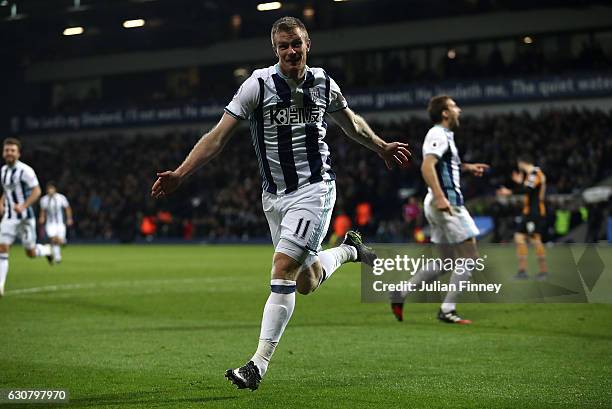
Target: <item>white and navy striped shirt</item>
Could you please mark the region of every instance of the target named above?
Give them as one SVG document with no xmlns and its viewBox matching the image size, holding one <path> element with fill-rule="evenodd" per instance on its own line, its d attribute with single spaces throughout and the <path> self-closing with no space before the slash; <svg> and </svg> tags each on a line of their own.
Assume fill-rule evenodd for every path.
<svg viewBox="0 0 612 409">
<path fill-rule="evenodd" d="M 4 212 L 3 219 L 17 220 L 34 217 L 34 212 L 32 208 L 28 206 L 27 210 L 19 214 L 14 211 L 14 205 L 24 203 L 26 199 L 30 196 L 32 189 L 39 185 L 37 177 L 34 171 L 31 167 L 20 161 L 16 161 L 13 166 L 3 165 L 0 173 L 0 177 L 4 194 Z"/>
<path fill-rule="evenodd" d="M 259 168 L 263 181 L 263 189 L 269 193 L 278 194 L 290 193 L 307 184 L 336 179 L 331 167 L 330 152 L 324 140 L 328 128 L 323 115 L 345 109 L 348 105 L 338 86 L 323 69 L 306 67 L 304 82 L 299 84 L 282 74 L 277 65 L 255 71 L 241 86 L 225 109 L 228 114 L 239 119 L 249 119 L 253 145 L 258 159 Z"/>
<path fill-rule="evenodd" d="M 436 171 L 442 190 L 452 206 L 464 206 L 464 201 L 460 186 L 461 161 L 459 155 L 454 139 L 454 133 L 448 129 L 436 124 L 428 132 L 424 141 L 422 150 L 424 159 L 427 154 L 435 155 L 439 159 L 436 165 Z M 429 189 L 430 194 L 432 194 L 431 187 Z"/>
<path fill-rule="evenodd" d="M 45 224 L 51 224 L 56 223 L 65 224 L 64 217 L 64 210 L 69 207 L 68 199 L 63 195 L 59 193 L 55 193 L 51 195 L 46 195 L 41 198 L 40 203 L 40 207 L 46 211 L 46 217 Z"/>
</svg>

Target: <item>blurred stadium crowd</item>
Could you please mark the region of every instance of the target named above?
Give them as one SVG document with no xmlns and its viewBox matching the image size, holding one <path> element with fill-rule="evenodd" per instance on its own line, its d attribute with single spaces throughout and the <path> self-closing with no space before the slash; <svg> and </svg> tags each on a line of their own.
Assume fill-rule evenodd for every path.
<svg viewBox="0 0 612 409">
<path fill-rule="evenodd" d="M 605 49 L 596 38 L 579 32 L 573 37 L 552 35 L 535 39 L 529 38 L 530 44 L 511 42 L 513 51 L 504 56 L 498 44 L 489 41 L 458 45 L 454 48 L 440 47 L 424 47 L 413 49 L 395 49 L 358 52 L 328 56 L 312 56 L 310 65 L 324 67 L 345 91 L 412 83 L 435 83 L 442 80 L 447 81 L 534 76 L 559 75 L 570 73 L 612 70 L 612 50 Z M 227 102 L 248 73 L 253 69 L 268 66 L 271 60 L 235 69 L 236 65 L 227 65 L 123 74 L 107 77 L 101 82 L 93 82 L 87 92 L 71 92 L 70 87 L 59 84 L 46 90 L 32 109 L 45 112 L 66 113 L 120 106 L 145 107 L 158 104 L 182 102 Z M 556 44 L 580 42 L 574 54 L 563 47 L 558 47 L 554 53 L 543 45 L 549 40 Z M 430 55 L 431 62 L 424 67 L 417 64 L 416 54 Z M 129 95 L 125 93 L 126 88 L 130 90 Z"/>
<path fill-rule="evenodd" d="M 131 241 L 139 237 L 197 239 L 214 241 L 266 239 L 269 233 L 260 202 L 260 178 L 247 126 L 235 134 L 220 157 L 198 173 L 173 197 L 157 203 L 149 198 L 149 190 L 157 171 L 176 168 L 200 135 L 194 132 L 171 132 L 163 136 L 145 134 L 134 136 L 110 133 L 106 136 L 86 138 L 75 136 L 38 144 L 33 140 L 26 141 L 22 159 L 34 167 L 42 183 L 53 180 L 70 200 L 76 216 L 71 238 Z M 612 163 L 605 159 L 612 157 L 612 112 L 577 110 L 555 110 L 542 113 L 534 117 L 528 114 L 502 114 L 477 118 L 466 115 L 456 136 L 463 161 L 489 162 L 492 167 L 485 177 L 478 179 L 465 176 L 462 187 L 474 215 L 491 215 L 497 219 L 494 241 L 503 241 L 511 238 L 511 231 L 500 231 L 505 226 L 511 230 L 511 222 L 503 223 L 519 213 L 517 207 L 502 205 L 494 199 L 495 191 L 501 185 L 512 186 L 510 176 L 519 153 L 531 153 L 547 176 L 547 193 L 579 196 L 581 191 L 612 174 Z M 345 138 L 337 127 L 331 126 L 327 139 L 332 151 L 332 163 L 337 176 L 338 196 L 332 230 L 341 230 L 349 225 L 359 228 L 378 241 L 420 240 L 423 220 L 420 204 L 426 191 L 420 175 L 421 143 L 431 124 L 426 120 L 415 118 L 390 124 L 372 123 L 374 129 L 388 140 L 408 141 L 414 155 L 414 166 L 408 169 L 388 171 L 378 156 Z M 578 207 L 565 203 L 549 202 L 550 226 L 554 227 L 556 210 L 580 212 Z M 573 224 L 585 221 L 583 215 L 571 218 Z"/>
</svg>

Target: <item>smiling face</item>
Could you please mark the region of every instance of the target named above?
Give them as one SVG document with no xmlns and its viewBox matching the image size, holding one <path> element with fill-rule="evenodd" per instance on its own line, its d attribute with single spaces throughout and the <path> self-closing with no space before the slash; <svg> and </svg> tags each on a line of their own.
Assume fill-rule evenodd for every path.
<svg viewBox="0 0 612 409">
<path fill-rule="evenodd" d="M 3 148 L 3 157 L 6 163 L 11 166 L 15 164 L 15 162 L 19 159 L 20 155 L 20 150 L 18 146 L 19 145 L 11 144 L 5 144 Z"/>
<path fill-rule="evenodd" d="M 303 77 L 307 58 L 307 54 L 310 48 L 310 42 L 306 34 L 298 27 L 288 31 L 277 31 L 274 35 L 274 49 L 277 56 L 280 69 L 283 74 L 295 80 L 298 80 Z"/>
</svg>

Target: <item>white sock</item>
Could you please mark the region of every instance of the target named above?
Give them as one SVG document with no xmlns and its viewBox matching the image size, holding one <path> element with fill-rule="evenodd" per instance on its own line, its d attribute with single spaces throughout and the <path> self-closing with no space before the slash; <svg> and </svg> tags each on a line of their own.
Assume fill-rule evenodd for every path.
<svg viewBox="0 0 612 409">
<path fill-rule="evenodd" d="M 446 303 L 446 302 L 442 304 L 441 307 L 442 312 L 447 313 L 456 310 L 456 303 Z"/>
<path fill-rule="evenodd" d="M 330 278 L 333 273 L 343 264 L 350 261 L 355 261 L 357 258 L 357 250 L 352 246 L 341 244 L 342 245 L 323 251 L 319 252 L 318 257 L 323 270 L 323 275 L 321 279 L 320 285 L 326 280 Z"/>
<path fill-rule="evenodd" d="M 277 279 L 271 279 L 271 292 L 264 308 L 261 327 L 259 344 L 257 350 L 251 359 L 258 368 L 262 377 L 266 373 L 269 362 L 291 316 L 293 312 L 295 304 L 295 299 L 296 281 Z"/>
<path fill-rule="evenodd" d="M 456 310 L 456 303 L 461 293 L 458 289 L 457 291 L 449 291 L 446 295 L 441 307 L 442 312 L 446 313 L 451 311 Z M 472 275 L 473 268 L 466 268 L 463 274 L 459 274 L 454 271 L 452 272 L 449 280 L 449 284 L 451 284 L 456 288 L 460 288 L 460 281 L 465 281 L 470 279 Z"/>
<path fill-rule="evenodd" d="M 59 245 L 52 245 L 52 249 L 55 263 L 56 262 L 61 261 L 61 246 Z"/>
<path fill-rule="evenodd" d="M 0 253 L 0 291 L 4 291 L 3 290 L 8 272 L 9 266 L 8 253 Z"/>
<path fill-rule="evenodd" d="M 38 257 L 51 255 L 52 253 L 51 246 L 47 244 L 45 245 L 40 244 L 36 244 L 35 251 L 36 256 Z"/>
</svg>

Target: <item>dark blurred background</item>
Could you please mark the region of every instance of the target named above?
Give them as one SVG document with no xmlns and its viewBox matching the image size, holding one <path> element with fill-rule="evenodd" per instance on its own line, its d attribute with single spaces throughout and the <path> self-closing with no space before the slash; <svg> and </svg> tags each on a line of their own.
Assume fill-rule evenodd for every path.
<svg viewBox="0 0 612 409">
<path fill-rule="evenodd" d="M 424 112 L 427 101 L 433 94 L 448 93 L 463 107 L 464 118 L 455 138 L 464 161 L 490 162 L 492 169 L 483 179 L 463 178 L 463 190 L 485 240 L 500 242 L 511 240 L 521 197 L 501 198 L 494 194 L 499 186 L 509 184 L 518 154 L 530 152 L 547 176 L 547 241 L 587 241 L 612 240 L 612 223 L 609 219 L 612 163 L 612 8 L 607 1 L 413 0 L 283 1 L 277 10 L 258 11 L 258 2 L 183 0 L 4 0 L 0 2 L 0 33 L 2 40 L 0 128 L 5 136 L 19 136 L 24 144 L 22 160 L 34 167 L 41 182 L 55 180 L 75 210 L 75 225 L 70 234 L 73 241 L 195 240 L 220 241 L 267 241 L 268 229 L 260 204 L 260 182 L 247 128 L 240 129 L 221 157 L 199 173 L 170 200 L 155 202 L 147 197 L 156 171 L 176 167 L 199 137 L 216 122 L 238 86 L 255 69 L 275 63 L 268 36 L 272 23 L 282 15 L 298 16 L 307 24 L 313 43 L 308 65 L 323 67 L 337 80 L 353 109 L 364 115 L 383 138 L 409 142 L 415 157 L 412 169 L 387 171 L 377 156 L 349 141 L 332 125 L 327 138 L 338 179 L 338 197 L 330 237 L 351 225 L 380 241 L 427 241 L 427 230 L 421 207 L 426 188 L 420 176 L 421 143 L 430 125 Z"/>
</svg>

